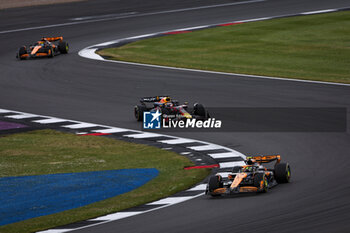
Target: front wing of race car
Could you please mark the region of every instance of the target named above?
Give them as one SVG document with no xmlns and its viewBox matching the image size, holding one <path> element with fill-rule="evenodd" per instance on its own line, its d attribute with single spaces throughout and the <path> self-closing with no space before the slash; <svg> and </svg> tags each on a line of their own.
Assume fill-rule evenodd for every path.
<svg viewBox="0 0 350 233">
<path fill-rule="evenodd" d="M 33 48 L 33 50 L 27 50 L 20 53 L 18 53 L 16 57 L 20 59 L 32 58 L 45 57 L 52 57 L 54 56 L 54 52 L 52 48 L 44 48 L 37 46 L 40 48 Z"/>
</svg>

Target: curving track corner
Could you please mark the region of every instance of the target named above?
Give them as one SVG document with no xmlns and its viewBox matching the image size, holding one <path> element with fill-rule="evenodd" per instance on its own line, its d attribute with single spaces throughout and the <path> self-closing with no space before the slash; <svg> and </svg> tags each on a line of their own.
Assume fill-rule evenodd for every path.
<svg viewBox="0 0 350 233">
<path fill-rule="evenodd" d="M 276 77 L 232 73 L 218 72 L 203 70 L 190 69 L 156 65 L 119 61 L 106 59 L 96 53 L 99 50 L 107 48 L 115 47 L 119 47 L 124 45 L 130 43 L 140 40 L 163 36 L 166 35 L 170 35 L 182 33 L 187 33 L 195 31 L 200 30 L 217 27 L 228 26 L 250 22 L 267 20 L 290 17 L 308 15 L 329 13 L 333 12 L 342 11 L 346 11 L 350 10 L 347 6 L 346 8 L 327 9 L 314 11 L 303 12 L 295 14 L 280 15 L 276 16 L 259 18 L 253 18 L 251 19 L 234 21 L 217 24 L 204 25 L 200 26 L 184 28 L 161 32 L 152 33 L 114 40 L 90 46 L 80 50 L 78 54 L 82 57 L 90 59 L 125 64 L 150 67 L 154 68 L 158 68 L 176 70 L 180 70 L 196 72 L 200 72 L 233 76 L 238 76 L 252 78 L 272 79 L 277 80 L 283 80 L 299 82 L 304 82 L 322 84 L 335 85 L 346 86 L 350 86 L 350 84 L 339 83 L 318 81 L 296 79 Z"/>
<path fill-rule="evenodd" d="M 215 144 L 197 140 L 160 134 L 109 126 L 65 119 L 15 111 L 4 109 L 0 109 L 0 118 L 30 125 L 34 125 L 38 127 L 47 127 L 80 135 L 103 136 L 107 136 L 115 138 L 159 147 L 159 148 L 173 151 L 187 157 L 198 166 L 205 167 L 219 167 L 213 170 L 226 178 L 229 171 L 233 169 L 231 167 L 244 165 L 245 155 L 239 152 L 229 148 Z M 99 217 L 82 222 L 70 224 L 70 225 L 43 231 L 47 233 L 53 232 L 58 233 L 80 229 L 105 223 L 148 212 L 183 202 L 197 197 L 203 195 L 206 188 L 205 182 L 182 192 L 176 194 L 172 196 L 123 211 Z"/>
</svg>

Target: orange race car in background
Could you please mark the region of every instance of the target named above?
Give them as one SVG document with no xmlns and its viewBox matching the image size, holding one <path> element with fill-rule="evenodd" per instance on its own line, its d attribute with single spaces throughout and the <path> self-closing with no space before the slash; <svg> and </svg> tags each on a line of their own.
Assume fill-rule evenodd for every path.
<svg viewBox="0 0 350 233">
<path fill-rule="evenodd" d="M 228 180 L 224 181 L 221 175 L 218 174 L 214 176 L 210 177 L 206 190 L 206 194 L 213 196 L 217 196 L 225 194 L 231 194 L 253 192 L 259 193 L 267 192 L 271 188 L 281 183 L 289 183 L 291 175 L 291 171 L 290 167 L 288 163 L 280 163 L 281 158 L 280 155 L 270 155 L 268 156 L 261 156 L 247 157 L 245 161 L 246 165 L 242 166 L 233 167 L 232 172 L 228 176 Z M 261 165 L 264 163 L 269 163 L 275 161 L 276 162 L 273 168 L 267 168 Z"/>
<path fill-rule="evenodd" d="M 17 58 L 21 60 L 29 58 L 45 57 L 49 57 L 49 58 L 53 57 L 58 54 L 64 54 L 68 53 L 69 49 L 69 46 L 67 42 L 63 41 L 63 37 L 44 37 L 39 41 L 38 41 L 33 45 L 29 46 L 29 49 L 25 46 L 20 47 L 20 48 L 16 56 Z"/>
</svg>

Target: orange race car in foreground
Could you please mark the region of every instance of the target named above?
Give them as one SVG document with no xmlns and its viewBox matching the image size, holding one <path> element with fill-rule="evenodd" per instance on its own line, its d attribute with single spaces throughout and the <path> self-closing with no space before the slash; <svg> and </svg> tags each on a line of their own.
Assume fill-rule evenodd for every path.
<svg viewBox="0 0 350 233">
<path fill-rule="evenodd" d="M 29 46 L 29 49 L 25 46 L 20 47 L 20 48 L 16 56 L 17 58 L 21 60 L 29 58 L 46 57 L 51 58 L 59 54 L 64 54 L 68 53 L 69 49 L 69 46 L 67 42 L 63 41 L 63 37 L 44 37 L 39 41 L 38 41 L 33 45 Z"/>
<path fill-rule="evenodd" d="M 289 183 L 291 175 L 291 171 L 290 167 L 288 163 L 280 163 L 281 158 L 280 155 L 270 155 L 268 156 L 261 156 L 247 157 L 245 161 L 246 165 L 242 166 L 233 167 L 232 172 L 228 176 L 228 181 L 224 181 L 221 175 L 217 175 L 210 177 L 207 187 L 206 192 L 207 195 L 216 196 L 231 194 L 253 192 L 258 193 L 262 193 L 266 192 L 271 188 L 275 186 L 280 183 Z M 264 163 L 268 163 L 276 161 L 274 167 L 269 169 L 261 165 Z"/>
</svg>

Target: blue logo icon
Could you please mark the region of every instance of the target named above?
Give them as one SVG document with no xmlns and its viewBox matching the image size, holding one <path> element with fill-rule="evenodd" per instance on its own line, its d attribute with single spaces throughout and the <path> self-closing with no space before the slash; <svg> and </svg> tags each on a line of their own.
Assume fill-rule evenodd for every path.
<svg viewBox="0 0 350 233">
<path fill-rule="evenodd" d="M 144 112 L 143 119 L 143 128 L 146 129 L 160 129 L 161 127 L 161 122 L 160 118 L 161 114 L 158 109 L 156 112 Z"/>
</svg>

